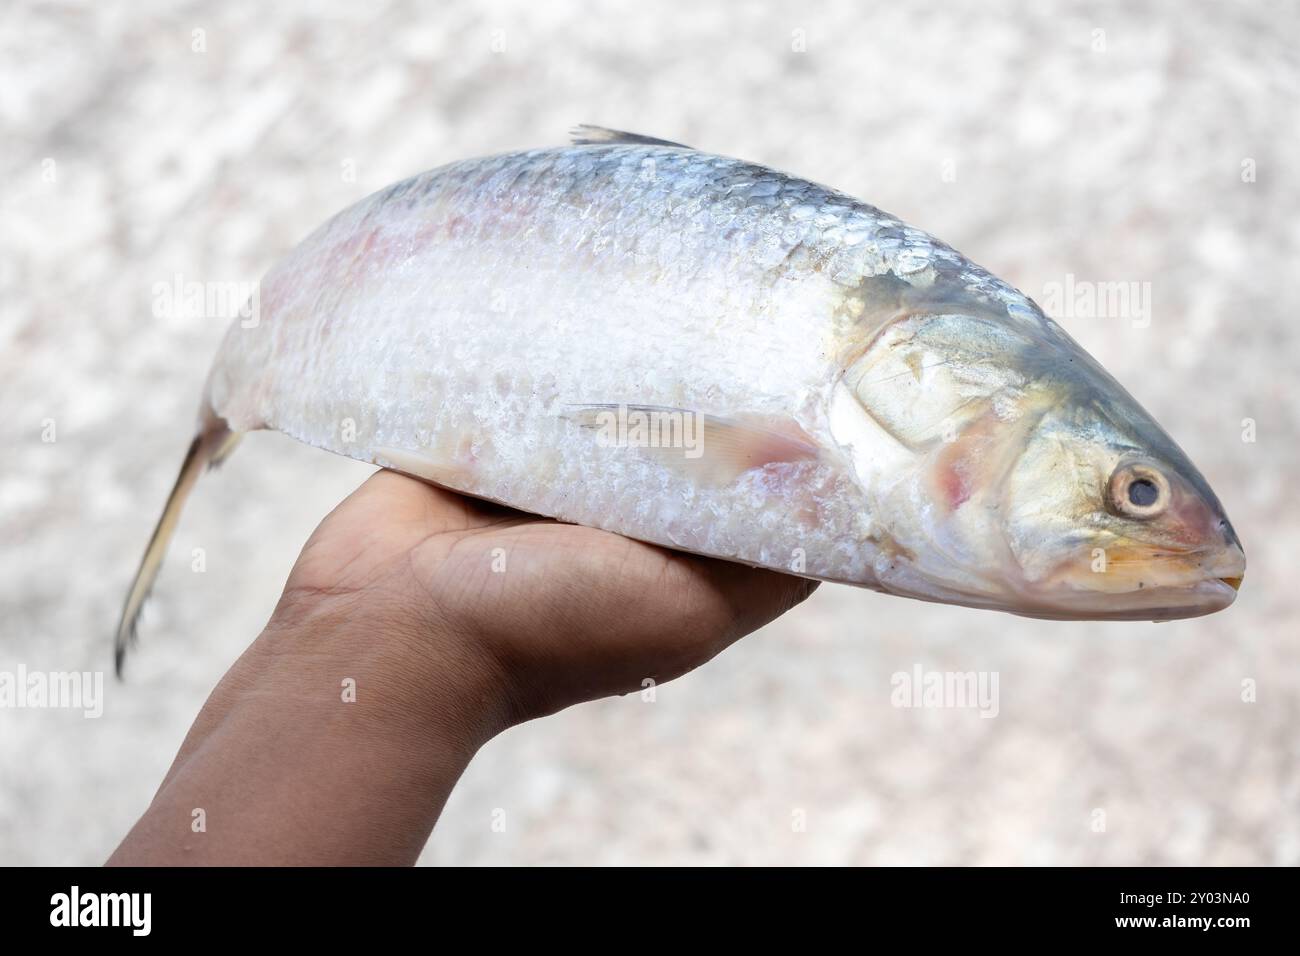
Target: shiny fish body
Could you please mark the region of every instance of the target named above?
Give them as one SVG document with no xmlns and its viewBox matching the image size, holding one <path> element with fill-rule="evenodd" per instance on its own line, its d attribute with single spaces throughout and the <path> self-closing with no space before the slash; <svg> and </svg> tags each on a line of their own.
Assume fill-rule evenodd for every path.
<svg viewBox="0 0 1300 956">
<path fill-rule="evenodd" d="M 909 596 L 1049 617 L 1166 617 L 1205 612 L 1230 600 L 1223 578 L 1240 579 L 1239 544 L 1203 478 L 1145 412 L 1027 297 L 932 237 L 850 196 L 762 166 L 627 134 L 589 129 L 579 144 L 453 163 L 383 190 L 335 216 L 285 257 L 262 281 L 258 320 L 232 323 L 207 381 L 190 470 L 229 451 L 230 435 L 267 427 L 333 452 L 406 472 L 461 492 L 665 546 Z M 1008 490 L 1032 467 L 1052 485 L 1115 484 L 1108 471 L 1136 456 L 1158 466 L 1181 524 L 1174 529 L 1102 527 L 1079 499 Z M 1104 533 L 1107 545 L 1164 554 L 1175 537 L 1185 545 L 1176 601 L 1157 572 L 1138 589 L 1100 588 L 1067 567 Z M 675 438 L 697 434 L 698 448 L 652 448 L 612 424 L 682 421 Z M 124 642 L 144 594 L 138 579 L 118 636 Z M 1062 441 L 1090 447 L 1047 463 Z M 1035 517 L 1045 500 L 1058 501 L 1066 514 Z"/>
<path fill-rule="evenodd" d="M 874 507 L 843 458 L 773 464 L 716 487 L 626 448 L 604 446 L 569 417 L 571 406 L 602 403 L 674 408 L 729 418 L 744 414 L 794 423 L 830 448 L 829 398 L 853 323 L 848 299 L 863 276 L 924 264 L 971 271 L 962 257 L 871 208 L 827 189 L 743 162 L 672 147 L 613 145 L 543 150 L 459 163 L 410 179 L 352 208 L 315 234 L 265 279 L 259 327 L 232 326 L 209 382 L 208 402 L 234 429 L 275 428 L 311 445 L 450 482 L 456 489 L 535 512 L 669 546 L 788 570 L 802 549 L 810 576 L 874 585 L 880 547 L 872 538 Z"/>
</svg>

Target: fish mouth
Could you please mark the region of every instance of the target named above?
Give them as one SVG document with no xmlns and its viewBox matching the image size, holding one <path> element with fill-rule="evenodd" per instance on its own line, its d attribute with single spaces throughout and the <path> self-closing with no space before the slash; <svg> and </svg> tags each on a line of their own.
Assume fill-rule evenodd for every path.
<svg viewBox="0 0 1300 956">
<path fill-rule="evenodd" d="M 1235 601 L 1238 591 L 1237 586 L 1222 578 L 1204 579 L 1193 586 L 1153 588 L 1117 593 L 1059 589 L 1051 593 L 1041 593 L 1011 611 L 1021 616 L 1051 620 L 1134 621 L 1165 621 L 1194 618 L 1212 614 L 1225 609 Z"/>
<path fill-rule="evenodd" d="M 1130 549 L 1114 552 L 1117 559 L 1105 573 L 1089 568 L 1081 572 L 1076 562 L 1064 566 L 1048 580 L 1025 588 L 1026 608 L 1015 612 L 1031 617 L 1085 620 L 1140 620 L 1163 621 L 1203 616 L 1225 609 L 1237 599 L 1245 573 L 1245 554 L 1237 544 L 1217 548 L 1179 553 L 1146 549 Z"/>
</svg>

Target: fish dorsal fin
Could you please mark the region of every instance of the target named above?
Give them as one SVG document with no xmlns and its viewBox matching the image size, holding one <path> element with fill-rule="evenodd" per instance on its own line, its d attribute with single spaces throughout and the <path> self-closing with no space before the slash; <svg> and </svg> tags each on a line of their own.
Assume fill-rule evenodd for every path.
<svg viewBox="0 0 1300 956">
<path fill-rule="evenodd" d="M 679 143 L 633 133 L 586 124 L 580 124 L 570 131 L 571 142 L 575 145 L 622 144 L 656 145 L 689 149 L 693 148 Z"/>
</svg>

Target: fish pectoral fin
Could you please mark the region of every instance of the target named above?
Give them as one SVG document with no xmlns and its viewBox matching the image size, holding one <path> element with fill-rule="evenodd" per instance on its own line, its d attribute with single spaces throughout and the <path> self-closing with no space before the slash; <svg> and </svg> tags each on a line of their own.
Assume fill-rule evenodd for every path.
<svg viewBox="0 0 1300 956">
<path fill-rule="evenodd" d="M 572 145 L 625 144 L 658 145 L 688 149 L 694 148 L 679 143 L 619 130 L 616 130 L 588 124 L 579 124 L 570 131 Z"/>
<path fill-rule="evenodd" d="M 726 486 L 745 472 L 775 463 L 818 460 L 821 452 L 816 442 L 792 419 L 764 416 L 721 417 L 689 409 L 666 406 L 601 403 L 569 405 L 564 417 L 593 432 L 594 440 L 603 446 L 642 455 L 667 468 L 706 486 Z"/>
</svg>

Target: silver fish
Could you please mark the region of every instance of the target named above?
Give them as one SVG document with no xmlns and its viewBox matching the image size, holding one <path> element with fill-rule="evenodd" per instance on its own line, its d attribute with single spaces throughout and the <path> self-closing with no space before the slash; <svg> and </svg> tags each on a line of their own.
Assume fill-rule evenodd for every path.
<svg viewBox="0 0 1300 956">
<path fill-rule="evenodd" d="M 204 465 L 221 460 L 242 432 L 272 428 L 312 445 L 517 508 L 691 552 L 915 598 L 1057 619 L 1170 619 L 1209 613 L 1231 604 L 1245 569 L 1243 549 L 1207 481 L 1149 414 L 1029 298 L 926 233 L 849 196 L 759 165 L 618 131 L 579 126 L 573 145 L 456 162 L 398 183 L 337 214 L 275 265 L 262 281 L 258 320 L 232 323 L 206 383 L 196 435 L 126 602 L 116 638 L 119 666 L 183 502 Z"/>
</svg>

